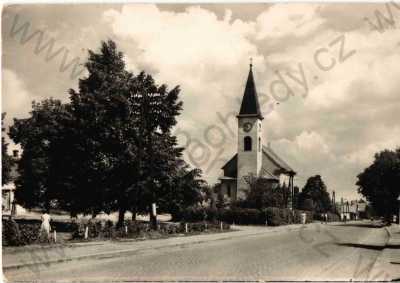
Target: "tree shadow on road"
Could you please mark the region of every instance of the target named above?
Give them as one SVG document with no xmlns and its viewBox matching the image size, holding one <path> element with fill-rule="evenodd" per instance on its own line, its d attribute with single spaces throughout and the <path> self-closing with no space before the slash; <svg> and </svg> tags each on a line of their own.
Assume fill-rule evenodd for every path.
<svg viewBox="0 0 400 283">
<path fill-rule="evenodd" d="M 347 247 L 360 248 L 374 250 L 378 250 L 380 251 L 384 249 L 386 247 L 384 246 L 370 245 L 366 244 L 352 243 L 338 243 L 335 245 Z"/>
<path fill-rule="evenodd" d="M 337 224 L 333 226 L 339 226 L 352 227 L 369 228 L 380 228 L 384 227 L 384 225 L 376 224 Z"/>
</svg>

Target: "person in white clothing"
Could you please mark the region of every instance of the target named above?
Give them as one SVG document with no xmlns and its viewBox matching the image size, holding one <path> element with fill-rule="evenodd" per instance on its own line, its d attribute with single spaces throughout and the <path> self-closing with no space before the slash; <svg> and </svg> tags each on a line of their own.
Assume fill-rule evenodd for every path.
<svg viewBox="0 0 400 283">
<path fill-rule="evenodd" d="M 42 220 L 40 231 L 46 235 L 47 239 L 50 239 L 50 228 L 51 230 L 50 223 L 50 219 L 51 219 L 50 215 L 46 212 L 41 217 L 41 222 Z"/>
</svg>

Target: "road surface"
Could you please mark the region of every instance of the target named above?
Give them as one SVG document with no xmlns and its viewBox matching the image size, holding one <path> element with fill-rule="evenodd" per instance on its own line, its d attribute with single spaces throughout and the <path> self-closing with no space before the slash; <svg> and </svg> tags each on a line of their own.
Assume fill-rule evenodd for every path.
<svg viewBox="0 0 400 283">
<path fill-rule="evenodd" d="M 293 232 L 283 229 L 276 233 L 269 232 L 246 236 L 230 238 L 228 232 L 225 239 L 202 242 L 135 252 L 131 254 L 115 257 L 111 256 L 97 259 L 88 259 L 54 264 L 37 269 L 27 268 L 5 271 L 5 277 L 12 281 L 21 280 L 35 280 L 53 282 L 57 280 L 68 281 L 82 281 L 163 280 L 167 281 L 186 280 L 244 280 L 248 281 L 257 280 L 351 280 L 381 280 L 390 279 L 383 269 L 373 267 L 389 237 L 384 228 L 374 228 L 369 222 L 345 224 L 312 224 Z"/>
</svg>

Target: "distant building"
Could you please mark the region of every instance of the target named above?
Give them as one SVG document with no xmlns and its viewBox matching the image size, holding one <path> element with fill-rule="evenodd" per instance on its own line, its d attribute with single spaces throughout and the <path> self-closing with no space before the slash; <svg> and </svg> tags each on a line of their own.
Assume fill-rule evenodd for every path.
<svg viewBox="0 0 400 283">
<path fill-rule="evenodd" d="M 238 123 L 238 138 L 237 153 L 222 167 L 223 175 L 220 179 L 221 183 L 221 192 L 231 200 L 243 199 L 246 195 L 246 190 L 250 190 L 245 178 L 251 175 L 267 179 L 272 186 L 285 183 L 290 188 L 293 196 L 293 178 L 296 173 L 288 164 L 273 151 L 270 145 L 266 146 L 262 144 L 264 141 L 262 127 L 262 121 L 264 118 L 261 113 L 252 68 L 251 64 L 239 114 L 237 115 Z"/>
<path fill-rule="evenodd" d="M 365 201 L 361 200 L 356 200 L 346 201 L 342 199 L 340 203 L 338 205 L 338 212 L 339 212 L 342 219 L 343 219 L 345 215 L 347 220 L 357 220 L 365 217 L 365 215 L 367 204 Z"/>
<path fill-rule="evenodd" d="M 18 164 L 14 163 L 11 169 L 11 181 L 8 183 L 2 186 L 2 211 L 3 215 L 17 215 L 21 213 L 25 212 L 25 209 L 15 203 L 15 192 L 16 188 L 14 183 L 18 176 L 17 165 Z M 15 161 L 19 158 L 17 149 L 13 151 L 13 157 Z"/>
</svg>

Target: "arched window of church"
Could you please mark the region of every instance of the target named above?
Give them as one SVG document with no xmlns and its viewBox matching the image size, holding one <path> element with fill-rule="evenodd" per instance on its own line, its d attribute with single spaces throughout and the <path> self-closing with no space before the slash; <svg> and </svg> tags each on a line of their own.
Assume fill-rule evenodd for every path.
<svg viewBox="0 0 400 283">
<path fill-rule="evenodd" d="M 258 151 L 261 152 L 261 139 L 259 136 L 258 143 Z"/>
<path fill-rule="evenodd" d="M 252 141 L 251 137 L 247 136 L 244 139 L 244 151 L 251 151 L 252 149 Z"/>
</svg>

